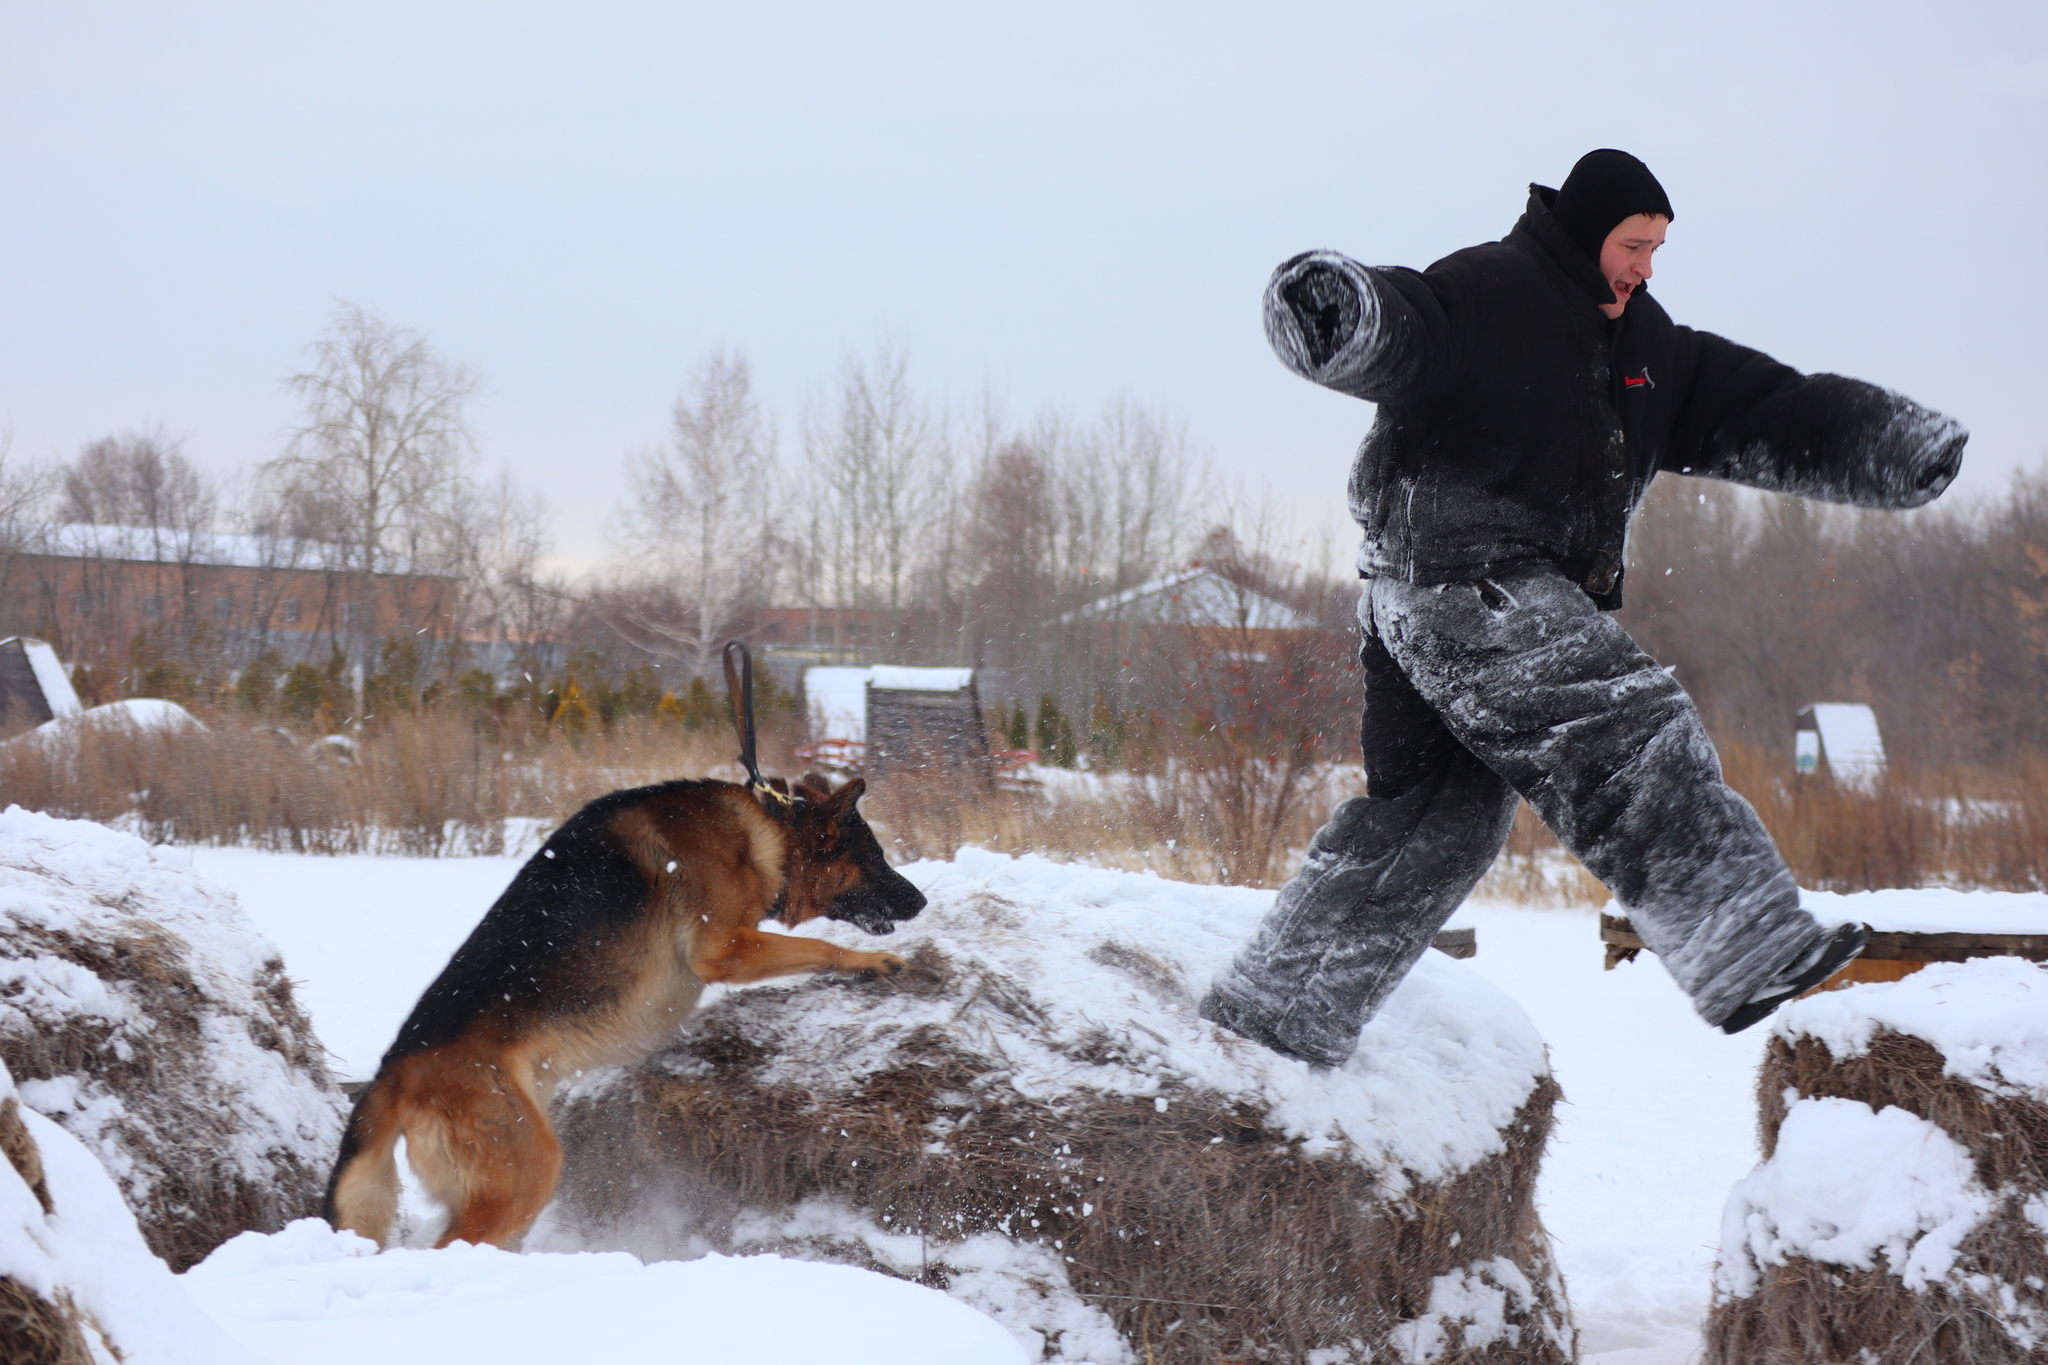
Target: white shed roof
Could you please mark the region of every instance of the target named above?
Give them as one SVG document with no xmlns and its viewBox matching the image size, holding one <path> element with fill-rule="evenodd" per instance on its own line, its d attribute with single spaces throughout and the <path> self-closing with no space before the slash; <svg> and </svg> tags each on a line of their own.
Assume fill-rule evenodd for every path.
<svg viewBox="0 0 2048 1365">
<path fill-rule="evenodd" d="M 1862 784 L 1873 782 L 1886 770 L 1886 754 L 1874 710 L 1866 704 L 1817 703 L 1807 708 L 1813 715 L 1820 738 L 1821 749 L 1836 780 Z"/>
<path fill-rule="evenodd" d="M 54 718 L 59 719 L 81 712 L 81 704 L 69 678 L 53 648 L 41 639 L 19 637 L 28 662 L 46 703 Z"/>
<path fill-rule="evenodd" d="M 890 666 L 876 666 L 870 669 L 869 685 L 877 689 L 952 692 L 964 690 L 973 681 L 973 670 L 969 668 L 917 668 Z"/>
</svg>

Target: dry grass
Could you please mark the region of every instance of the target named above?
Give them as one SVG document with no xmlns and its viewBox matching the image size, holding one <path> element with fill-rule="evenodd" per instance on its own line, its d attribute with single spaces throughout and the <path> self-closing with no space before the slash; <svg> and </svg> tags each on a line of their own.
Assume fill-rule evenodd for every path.
<svg viewBox="0 0 2048 1365">
<path fill-rule="evenodd" d="M 1216 774 L 1171 763 L 1152 775 L 1112 774 L 1089 789 L 1051 794 L 1040 791 L 980 791 L 966 781 L 946 773 L 905 774 L 875 783 L 865 807 L 895 855 L 902 858 L 946 858 L 965 843 L 1014 854 L 1026 853 L 1210 884 L 1276 886 L 1291 874 L 1308 842 L 1333 805 L 1362 786 L 1341 769 L 1322 767 L 1295 776 L 1269 772 L 1235 775 L 1225 781 L 1257 812 L 1248 825 L 1220 817 L 1212 797 Z"/>
<path fill-rule="evenodd" d="M 112 726 L 90 730 L 75 744 L 55 746 L 17 740 L 0 747 L 0 788 L 11 802 L 49 813 L 127 827 L 153 842 L 234 845 L 319 854 L 378 853 L 451 857 L 505 852 L 508 820 L 526 818 L 553 824 L 607 791 L 683 776 L 738 774 L 731 741 L 638 718 L 575 738 L 547 727 L 510 732 L 452 710 L 390 717 L 339 744 L 316 733 L 226 713 L 203 714 L 205 733 Z"/>
<path fill-rule="evenodd" d="M 1967 1147 L 1975 1160 L 1978 1178 L 1990 1188 L 2016 1184 L 2048 1191 L 2048 1104 L 2026 1095 L 1996 1095 L 1962 1078 L 1945 1074 L 1945 1059 L 1933 1045 L 1917 1037 L 1880 1030 L 1862 1055 L 1838 1062 L 1818 1039 L 1802 1036 L 1794 1042 L 1772 1037 L 1758 1080 L 1759 1138 L 1766 1160 L 1775 1152 L 1777 1134 L 1787 1111 L 1785 1092 L 1790 1088 L 1802 1098 L 1837 1097 L 1860 1100 L 1875 1109 L 1894 1105 L 1936 1124 Z"/>
<path fill-rule="evenodd" d="M 1717 1301 L 1707 1323 L 1705 1365 L 1800 1365 L 1812 1361 L 1857 1361 L 1872 1365 L 2017 1365 L 2042 1359 L 2041 1346 L 2008 1329 L 2013 1321 L 2048 1317 L 2048 1264 L 2039 1229 L 2026 1216 L 2024 1203 L 2048 1189 L 2048 1105 L 2025 1095 L 1997 1095 L 1944 1072 L 1945 1059 L 1933 1045 L 1916 1037 L 1880 1030 L 1864 1055 L 1840 1061 L 1816 1038 L 1771 1039 L 1758 1080 L 1760 1135 L 1766 1159 L 1772 1154 L 1788 1107 L 1786 1095 L 1856 1099 L 1876 1109 L 1895 1105 L 1933 1123 L 1970 1151 L 1980 1180 L 1999 1195 L 1998 1207 L 1962 1241 L 1952 1274 L 1918 1292 L 1907 1289 L 1892 1266 L 1861 1270 L 1798 1258 L 1780 1266 L 1764 1266 L 1754 1294 Z"/>
<path fill-rule="evenodd" d="M 1245 1105 L 1212 1093 L 1169 1089 L 1170 1104 L 1079 1089 L 1056 1103 L 1027 1099 L 1004 1086 L 1002 1065 L 961 1045 L 972 1029 L 921 1027 L 896 1036 L 886 1054 L 830 1092 L 773 1080 L 778 1045 L 802 1045 L 783 1017 L 808 992 L 846 987 L 811 983 L 733 994 L 702 1011 L 677 1046 L 600 1093 L 571 1098 L 558 1115 L 570 1160 L 556 1206 L 580 1235 L 607 1240 L 649 1218 L 651 1208 L 685 1209 L 689 1234 L 717 1248 L 849 1260 L 944 1287 L 960 1272 L 948 1248 L 990 1231 L 1049 1251 L 1078 1295 L 1107 1314 L 1140 1359 L 1158 1365 L 1272 1362 L 1401 1358 L 1389 1333 L 1429 1308 L 1433 1278 L 1505 1256 L 1530 1277 L 1535 1297 L 1507 1310 L 1518 1339 L 1463 1345 L 1454 1326 L 1442 1360 L 1561 1363 L 1571 1358 L 1540 1326 L 1565 1320 L 1532 1196 L 1558 1093 L 1545 1077 L 1503 1133 L 1505 1150 L 1448 1179 L 1388 1194 L 1377 1171 L 1339 1154 L 1312 1158 Z M 759 1215 L 780 1216 L 813 1197 L 851 1208 L 880 1226 L 924 1242 L 923 1264 L 890 1267 L 848 1239 L 758 1241 Z M 961 1006 L 1030 1019 L 1035 1006 L 1004 981 L 967 974 L 927 953 L 913 979 Z M 1077 1068 L 1116 1062 L 1115 1056 L 1074 1056 Z"/>
<path fill-rule="evenodd" d="M 1224 885 L 1275 886 L 1291 875 L 1311 837 L 1339 801 L 1363 794 L 1363 775 L 1356 763 L 1332 755 L 1332 746 L 1302 718 L 1315 708 L 1298 675 L 1272 681 L 1277 693 L 1264 707 L 1239 706 L 1233 716 L 1213 701 L 1223 679 L 1204 675 L 1190 696 L 1210 696 L 1210 704 L 1184 708 L 1177 724 L 1165 725 L 1157 715 L 1120 727 L 1100 702 L 1096 729 L 1087 747 L 1101 764 L 1101 771 L 1071 772 L 1043 768 L 1040 787 L 1003 791 L 960 768 L 895 769 L 875 784 L 871 813 L 892 829 L 901 856 L 946 857 L 964 843 Z"/>
<path fill-rule="evenodd" d="M 1729 744 L 1722 749 L 1728 782 L 1754 805 L 1804 886 L 1843 891 L 1944 884 L 2006 890 L 2036 890 L 2048 884 L 2048 760 L 2018 754 L 2010 765 L 1995 770 L 1918 772 L 1896 765 L 1869 791 L 1786 772 L 1785 756 Z"/>
<path fill-rule="evenodd" d="M 513 726 L 452 706 L 389 716 L 348 737 L 348 754 L 306 731 L 230 711 L 202 712 L 206 734 L 108 729 L 62 752 L 22 742 L 0 744 L 0 793 L 29 808 L 125 826 L 155 841 L 244 845 L 317 854 L 381 852 L 440 857 L 505 852 L 508 821 L 557 822 L 603 792 L 682 776 L 738 776 L 729 733 L 634 716 L 576 731 L 545 725 Z M 941 773 L 903 773 L 878 782 L 868 805 L 899 857 L 945 857 L 965 843 L 1214 883 L 1274 886 L 1287 879 L 1329 808 L 1362 786 L 1354 764 L 1289 765 L 1211 747 L 1200 753 L 1168 754 L 1149 775 L 1122 773 L 1064 794 L 998 791 Z M 2048 761 L 2024 756 L 2005 769 L 1927 774 L 1896 770 L 1869 792 L 1787 773 L 1784 755 L 1733 743 L 1722 748 L 1729 782 L 1754 804 L 1804 885 L 1839 891 L 1936 884 L 2023 891 L 2048 886 Z M 1476 895 L 1538 906 L 1604 902 L 1607 893 L 1523 807 L 1502 856 Z M 793 720 L 779 713 L 764 718 L 763 756 L 771 771 L 795 772 Z"/>
<path fill-rule="evenodd" d="M 49 1301 L 12 1276 L 0 1276 L 0 1365 L 94 1365 L 96 1357 L 87 1342 L 82 1317 L 66 1295 L 58 1294 L 56 1302 Z"/>
</svg>

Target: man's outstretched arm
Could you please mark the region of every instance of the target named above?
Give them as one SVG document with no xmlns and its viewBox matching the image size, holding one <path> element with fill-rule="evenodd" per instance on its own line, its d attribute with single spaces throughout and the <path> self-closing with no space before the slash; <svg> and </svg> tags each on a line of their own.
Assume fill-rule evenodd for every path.
<svg viewBox="0 0 2048 1365">
<path fill-rule="evenodd" d="M 1960 423 L 1879 386 L 1832 374 L 1805 375 L 1765 355 L 1712 334 L 1678 328 L 1681 407 L 1660 467 L 1669 471 L 1727 480 L 1772 491 L 1874 508 L 1910 508 L 1931 501 L 1949 486 L 1959 469 L 1967 433 Z"/>
<path fill-rule="evenodd" d="M 1265 296 L 1264 317 L 1268 340 L 1287 368 L 1318 384 L 1373 402 L 1412 401 L 1444 376 L 1451 347 L 1451 328 L 1441 303 L 1418 271 L 1393 268 L 1368 268 L 1336 252 L 1320 251 L 1297 255 L 1276 269 Z"/>
</svg>

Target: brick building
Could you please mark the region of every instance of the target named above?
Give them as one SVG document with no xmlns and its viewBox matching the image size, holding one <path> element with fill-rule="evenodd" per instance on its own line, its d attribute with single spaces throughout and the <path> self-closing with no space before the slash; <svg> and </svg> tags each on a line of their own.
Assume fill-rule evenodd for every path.
<svg viewBox="0 0 2048 1365">
<path fill-rule="evenodd" d="M 268 648 L 286 663 L 324 662 L 337 650 L 394 638 L 413 638 L 429 653 L 460 635 L 458 582 L 392 557 L 369 577 L 340 568 L 344 547 L 280 537 L 73 524 L 15 523 L 0 527 L 0 635 L 36 635 L 54 644 L 68 663 L 120 667 L 137 640 L 153 639 L 159 649 L 204 639 L 234 669 Z"/>
</svg>

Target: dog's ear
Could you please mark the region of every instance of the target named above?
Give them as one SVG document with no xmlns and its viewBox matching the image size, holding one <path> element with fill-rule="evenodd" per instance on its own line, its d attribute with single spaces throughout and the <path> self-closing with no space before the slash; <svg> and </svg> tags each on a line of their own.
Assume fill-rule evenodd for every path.
<svg viewBox="0 0 2048 1365">
<path fill-rule="evenodd" d="M 825 800 L 831 797 L 832 789 L 828 779 L 814 771 L 805 774 L 798 782 L 798 790 L 818 800 Z"/>
<path fill-rule="evenodd" d="M 830 805 L 835 815 L 852 811 L 856 803 L 867 789 L 863 778 L 854 778 L 831 795 Z"/>
</svg>

